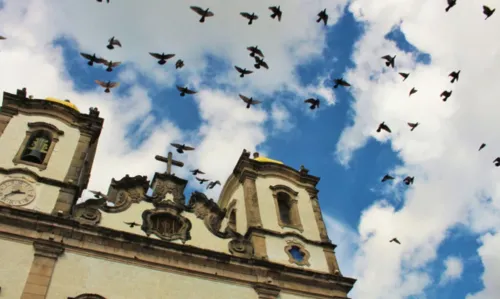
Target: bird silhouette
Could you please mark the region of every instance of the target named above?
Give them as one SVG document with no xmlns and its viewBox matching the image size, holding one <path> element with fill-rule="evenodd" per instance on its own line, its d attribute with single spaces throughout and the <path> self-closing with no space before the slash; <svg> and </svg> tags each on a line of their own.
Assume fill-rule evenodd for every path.
<svg viewBox="0 0 500 299">
<path fill-rule="evenodd" d="M 97 0 L 97 2 L 102 2 L 102 0 Z M 110 3 L 110 0 L 105 1 L 108 3 Z"/>
<path fill-rule="evenodd" d="M 455 81 L 459 81 L 459 76 L 461 71 L 460 70 L 458 71 L 454 71 L 449 74 L 449 77 L 452 77 L 451 81 L 449 82 L 454 83 Z"/>
<path fill-rule="evenodd" d="M 207 188 L 208 189 L 212 189 L 217 185 L 221 185 L 220 181 L 216 180 L 218 181 L 213 181 L 208 183 Z"/>
<path fill-rule="evenodd" d="M 110 82 L 112 81 L 104 82 L 99 80 L 95 80 L 95 84 L 96 83 L 102 87 L 105 88 L 104 92 L 106 93 L 110 93 L 110 89 L 118 87 L 121 84 L 118 82 Z"/>
<path fill-rule="evenodd" d="M 393 177 L 388 174 L 387 174 L 382 178 L 381 182 L 384 182 L 389 180 L 393 180 L 395 178 Z"/>
<path fill-rule="evenodd" d="M 492 9 L 487 6 L 483 5 L 483 13 L 484 13 L 486 17 L 485 20 L 486 20 L 490 17 L 491 17 L 493 13 L 494 13 L 496 9 Z"/>
<path fill-rule="evenodd" d="M 413 131 L 419 124 L 418 122 L 414 123 L 407 122 L 409 123 L 407 123 L 408 125 L 411 129 L 410 131 Z"/>
<path fill-rule="evenodd" d="M 197 180 L 201 183 L 199 184 L 203 184 L 205 182 L 210 181 L 208 179 L 204 179 L 196 177 L 196 181 Z"/>
<path fill-rule="evenodd" d="M 111 37 L 108 41 L 108 43 L 107 48 L 111 50 L 114 49 L 114 46 L 122 47 L 122 46 L 119 40 L 117 39 L 114 38 L 116 37 Z"/>
<path fill-rule="evenodd" d="M 408 176 L 402 181 L 407 185 L 409 185 L 413 184 L 414 180 L 414 177 Z"/>
<path fill-rule="evenodd" d="M 500 165 L 500 157 L 498 157 L 492 162 L 494 162 L 496 167 L 499 167 Z"/>
<path fill-rule="evenodd" d="M 193 170 L 189 171 L 194 175 L 196 176 L 198 174 L 205 174 L 205 173 L 198 169 Z"/>
<path fill-rule="evenodd" d="M 408 78 L 410 74 L 408 73 L 399 72 L 399 75 L 403 77 L 403 81 L 404 81 Z"/>
<path fill-rule="evenodd" d="M 184 64 L 183 60 L 180 59 L 176 61 L 175 65 L 176 69 L 178 69 L 184 67 Z"/>
<path fill-rule="evenodd" d="M 416 93 L 418 90 L 414 87 L 410 90 L 409 95 L 410 97 L 411 95 Z"/>
<path fill-rule="evenodd" d="M 184 151 L 191 151 L 196 149 L 194 147 L 186 146 L 185 144 L 171 143 L 172 146 L 176 148 L 176 151 L 180 154 L 184 153 Z"/>
<path fill-rule="evenodd" d="M 319 108 L 320 104 L 320 100 L 318 99 L 310 98 L 306 100 L 303 102 L 311 104 L 310 109 L 313 110 L 317 108 Z"/>
<path fill-rule="evenodd" d="M 261 102 L 262 101 L 255 100 L 251 97 L 249 98 L 243 95 L 239 94 L 239 97 L 247 104 L 246 107 L 248 110 L 252 104 L 253 105 L 260 104 Z"/>
<path fill-rule="evenodd" d="M 0 36 L 0 40 L 6 40 L 7 38 L 3 36 Z"/>
<path fill-rule="evenodd" d="M 88 65 L 91 66 L 95 63 L 97 63 L 101 64 L 105 62 L 106 62 L 106 60 L 102 58 L 98 58 L 95 53 L 92 55 L 85 53 L 80 53 L 81 56 L 88 60 Z"/>
<path fill-rule="evenodd" d="M 447 0 L 448 5 L 446 9 L 444 10 L 447 12 L 453 7 L 456 5 L 457 0 Z"/>
<path fill-rule="evenodd" d="M 240 77 L 242 78 L 246 75 L 253 73 L 253 71 L 249 70 L 248 70 L 245 68 L 241 68 L 237 66 L 235 66 L 235 69 L 240 73 Z"/>
<path fill-rule="evenodd" d="M 316 22 L 319 23 L 322 19 L 323 21 L 325 26 L 327 25 L 328 19 L 329 17 L 327 13 L 326 12 L 326 8 L 317 14 L 318 18 Z"/>
<path fill-rule="evenodd" d="M 123 222 L 126 224 L 131 228 L 134 228 L 136 226 L 140 226 L 140 224 L 133 222 Z"/>
<path fill-rule="evenodd" d="M 273 11 L 272 12 L 271 18 L 274 19 L 277 17 L 279 22 L 280 20 L 281 22 L 282 12 L 280 9 L 280 6 L 272 6 L 268 8 L 270 9 L 269 10 Z"/>
<path fill-rule="evenodd" d="M 391 242 L 389 243 L 394 242 L 400 245 L 401 244 L 399 240 L 396 238 L 391 239 L 389 242 Z"/>
<path fill-rule="evenodd" d="M 167 54 L 161 53 L 163 54 L 155 53 L 150 53 L 152 52 L 148 53 L 153 57 L 159 60 L 158 63 L 158 64 L 163 65 L 167 62 L 167 60 L 174 57 L 176 55 L 174 54 Z"/>
<path fill-rule="evenodd" d="M 440 96 L 445 98 L 442 99 L 444 100 L 442 101 L 446 102 L 448 98 L 452 95 L 452 91 L 446 91 L 446 90 L 442 92 Z"/>
<path fill-rule="evenodd" d="M 180 96 L 183 97 L 187 94 L 196 94 L 197 92 L 186 87 L 182 87 L 178 85 L 176 85 L 177 88 L 180 92 Z"/>
<path fill-rule="evenodd" d="M 342 78 L 337 78 L 339 79 L 334 79 L 334 84 L 333 88 L 338 88 L 338 86 L 350 87 L 351 85 Z"/>
<path fill-rule="evenodd" d="M 204 23 L 206 17 L 213 17 L 214 15 L 215 14 L 208 9 L 210 8 L 208 8 L 204 10 L 202 8 L 195 6 L 190 6 L 190 10 L 191 9 L 201 16 L 201 17 L 199 21 L 200 23 Z"/>
<path fill-rule="evenodd" d="M 114 69 L 113 68 L 118 66 L 122 63 L 120 62 L 116 62 L 104 60 L 104 61 L 100 63 L 104 65 L 106 66 L 107 66 L 106 72 L 110 72 Z"/>
<path fill-rule="evenodd" d="M 485 142 L 484 144 L 483 142 L 480 146 L 478 151 L 480 151 L 487 146 L 486 145 Z"/>
<path fill-rule="evenodd" d="M 253 13 L 241 12 L 240 15 L 249 20 L 248 25 L 250 25 L 254 22 L 253 21 L 258 19 L 258 16 Z"/>
<path fill-rule="evenodd" d="M 249 55 L 251 56 L 249 57 L 255 57 L 255 55 L 262 56 L 260 57 L 264 58 L 264 56 L 263 52 L 259 49 L 258 50 L 258 46 L 249 46 L 251 47 L 247 47 L 247 50 L 251 52 Z"/>
<path fill-rule="evenodd" d="M 269 67 L 265 61 L 259 57 L 257 56 L 254 57 L 256 64 L 255 62 L 254 66 L 256 69 L 260 69 L 260 67 L 262 67 L 268 69 L 269 69 Z"/>
<path fill-rule="evenodd" d="M 380 130 L 383 130 L 389 133 L 391 133 L 391 131 L 389 127 L 384 123 L 386 122 L 381 122 L 383 123 L 380 123 L 377 129 L 377 131 L 378 133 L 382 131 Z"/>
<path fill-rule="evenodd" d="M 392 57 L 390 55 L 386 55 L 382 57 L 381 58 L 385 60 L 386 60 L 386 65 L 387 67 L 391 67 L 394 68 L 396 55 Z"/>
</svg>

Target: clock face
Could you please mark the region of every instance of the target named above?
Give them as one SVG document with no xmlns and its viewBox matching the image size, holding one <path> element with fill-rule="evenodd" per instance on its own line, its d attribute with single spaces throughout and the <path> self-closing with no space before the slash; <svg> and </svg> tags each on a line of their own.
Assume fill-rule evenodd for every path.
<svg viewBox="0 0 500 299">
<path fill-rule="evenodd" d="M 8 205 L 15 206 L 22 206 L 26 205 L 30 203 L 34 200 L 36 196 L 35 189 L 31 184 L 21 179 L 10 179 L 0 183 L 0 202 Z"/>
</svg>

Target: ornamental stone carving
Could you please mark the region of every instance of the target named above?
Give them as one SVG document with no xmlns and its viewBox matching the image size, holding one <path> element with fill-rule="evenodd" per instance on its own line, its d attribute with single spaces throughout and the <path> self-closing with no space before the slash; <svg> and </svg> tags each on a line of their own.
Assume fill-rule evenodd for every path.
<svg viewBox="0 0 500 299">
<path fill-rule="evenodd" d="M 189 220 L 180 214 L 184 210 L 184 206 L 168 201 L 153 202 L 156 208 L 157 209 L 145 210 L 142 215 L 143 223 L 141 228 L 148 236 L 152 234 L 163 240 L 171 241 L 180 240 L 184 243 L 191 239 L 190 232 L 192 225 Z"/>
<path fill-rule="evenodd" d="M 156 173 L 153 179 L 153 184 L 152 182 L 153 190 L 153 198 L 166 199 L 167 195 L 171 194 L 174 202 L 178 204 L 185 205 L 185 201 L 184 190 L 187 184 L 187 180 L 179 178 L 174 175 L 165 173 Z"/>
<path fill-rule="evenodd" d="M 145 197 L 147 191 L 149 187 L 149 182 L 146 176 L 139 176 L 131 177 L 128 175 L 119 180 L 112 179 L 108 192 L 107 199 L 108 202 L 112 203 L 112 205 L 104 205 L 100 208 L 104 211 L 108 213 L 116 213 L 121 212 L 126 210 L 134 203 L 138 203 L 142 201 Z"/>
</svg>

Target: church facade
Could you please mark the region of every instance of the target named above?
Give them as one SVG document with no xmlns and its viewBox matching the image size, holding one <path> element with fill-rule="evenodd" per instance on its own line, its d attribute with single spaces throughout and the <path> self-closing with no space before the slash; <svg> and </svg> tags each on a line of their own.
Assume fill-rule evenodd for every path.
<svg viewBox="0 0 500 299">
<path fill-rule="evenodd" d="M 14 94 L 4 92 L 0 116 L 0 265 L 0 298 L 21 299 L 156 299 L 160 298 L 207 299 L 233 298 L 250 299 L 347 298 L 356 280 L 343 276 L 336 261 L 335 246 L 328 237 L 318 201 L 317 177 L 310 175 L 304 167 L 297 170 L 276 161 L 243 151 L 232 173 L 224 184 L 218 202 L 214 201 L 201 192 L 185 193 L 188 181 L 171 173 L 171 166 L 183 166 L 169 154 L 168 158 L 156 157 L 169 165 L 165 173 L 156 173 L 151 180 L 139 174 L 112 179 L 106 193 L 94 192 L 96 197 L 76 204 L 88 184 L 100 133 L 104 122 L 96 108 L 91 108 L 88 114 L 81 113 L 72 103 L 51 98 L 35 99 L 27 97 L 26 88 Z"/>
</svg>

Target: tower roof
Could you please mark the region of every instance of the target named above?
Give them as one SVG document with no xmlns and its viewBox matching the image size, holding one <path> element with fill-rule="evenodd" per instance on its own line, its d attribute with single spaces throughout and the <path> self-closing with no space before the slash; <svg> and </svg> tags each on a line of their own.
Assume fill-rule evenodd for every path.
<svg viewBox="0 0 500 299">
<path fill-rule="evenodd" d="M 48 97 L 44 100 L 60 104 L 73 109 L 79 112 L 79 110 L 76 105 L 72 103 L 68 100 L 62 100 L 52 97 Z"/>
<path fill-rule="evenodd" d="M 270 163 L 283 164 L 285 164 L 281 161 L 276 160 L 261 156 L 258 157 L 253 159 L 256 161 L 266 163 Z"/>
</svg>

